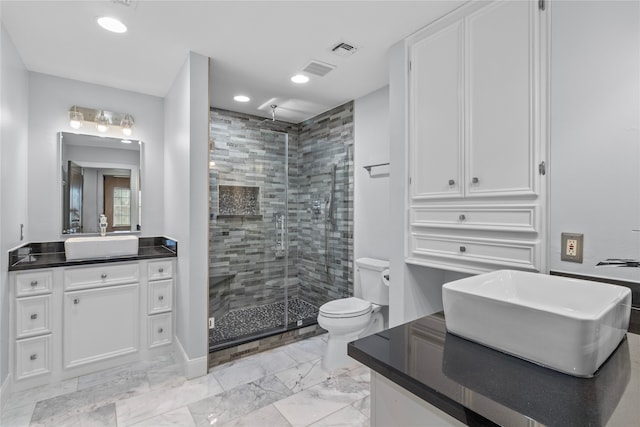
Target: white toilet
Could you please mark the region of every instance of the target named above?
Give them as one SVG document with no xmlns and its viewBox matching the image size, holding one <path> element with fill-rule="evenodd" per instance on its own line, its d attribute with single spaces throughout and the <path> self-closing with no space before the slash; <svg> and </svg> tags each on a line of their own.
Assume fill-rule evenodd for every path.
<svg viewBox="0 0 640 427">
<path fill-rule="evenodd" d="M 323 368 L 329 371 L 349 365 L 354 362 L 347 354 L 347 344 L 361 337 L 382 331 L 384 327 L 384 319 L 380 306 L 387 306 L 389 301 L 389 265 L 388 261 L 369 258 L 361 258 L 356 260 L 359 281 L 355 287 L 355 297 L 338 299 L 326 303 L 320 307 L 317 320 L 319 325 L 328 332 L 328 345 L 322 361 Z"/>
</svg>

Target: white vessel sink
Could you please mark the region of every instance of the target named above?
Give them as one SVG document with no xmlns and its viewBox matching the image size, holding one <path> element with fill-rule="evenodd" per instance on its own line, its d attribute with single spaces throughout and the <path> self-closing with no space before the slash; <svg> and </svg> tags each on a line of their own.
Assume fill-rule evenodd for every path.
<svg viewBox="0 0 640 427">
<path fill-rule="evenodd" d="M 74 237 L 70 238 L 65 241 L 65 252 L 67 261 L 99 258 L 138 255 L 138 237 L 131 235 L 124 235 L 122 236 L 112 236 Z"/>
<path fill-rule="evenodd" d="M 447 331 L 484 345 L 574 376 L 591 377 L 617 347 L 628 329 L 631 305 L 631 289 L 620 286 L 548 275 L 507 270 L 502 270 L 450 282 L 443 286 L 443 301 Z"/>
</svg>

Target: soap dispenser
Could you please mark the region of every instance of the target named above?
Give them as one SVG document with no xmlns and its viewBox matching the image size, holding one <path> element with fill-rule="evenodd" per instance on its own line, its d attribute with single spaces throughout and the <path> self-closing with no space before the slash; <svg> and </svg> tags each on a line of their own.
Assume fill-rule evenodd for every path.
<svg viewBox="0 0 640 427">
<path fill-rule="evenodd" d="M 102 236 L 106 236 L 106 230 L 108 225 L 107 220 L 107 216 L 103 214 L 100 214 L 99 224 L 100 230 L 100 235 Z"/>
</svg>

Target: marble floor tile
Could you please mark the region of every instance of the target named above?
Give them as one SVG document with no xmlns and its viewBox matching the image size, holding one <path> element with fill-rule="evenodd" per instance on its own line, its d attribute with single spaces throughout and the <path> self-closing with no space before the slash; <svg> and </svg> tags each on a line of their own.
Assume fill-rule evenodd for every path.
<svg viewBox="0 0 640 427">
<path fill-rule="evenodd" d="M 78 378 L 74 378 L 51 385 L 46 385 L 12 393 L 9 397 L 5 405 L 5 409 L 9 409 L 27 405 L 35 404 L 40 401 L 73 392 L 77 390 Z"/>
<path fill-rule="evenodd" d="M 371 399 L 370 395 L 366 397 L 353 403 L 352 406 L 359 411 L 368 418 L 370 418 L 371 409 L 370 404 L 370 399 Z"/>
<path fill-rule="evenodd" d="M 134 427 L 194 427 L 196 426 L 188 407 L 184 406 L 175 410 L 167 412 L 161 415 L 156 416 L 141 422 L 134 425 Z"/>
<path fill-rule="evenodd" d="M 336 427 L 340 426 L 359 427 L 369 427 L 370 423 L 369 417 L 366 416 L 352 406 L 347 406 L 310 425 L 310 427 Z"/>
<path fill-rule="evenodd" d="M 29 403 L 24 405 L 11 408 L 3 408 L 0 419 L 0 426 L 7 427 L 28 427 L 36 404 L 34 403 Z"/>
<path fill-rule="evenodd" d="M 284 347 L 284 351 L 291 357 L 298 362 L 306 362 L 315 360 L 321 358 L 324 354 L 326 347 L 326 338 L 327 334 L 323 334 L 318 336 L 295 342 Z"/>
<path fill-rule="evenodd" d="M 323 382 L 275 403 L 276 407 L 293 426 L 304 426 L 317 421 L 363 398 L 369 394 L 368 386 L 364 387 L 363 385 L 347 375 L 342 375 Z"/>
<path fill-rule="evenodd" d="M 116 409 L 118 425 L 120 427 L 135 424 L 145 420 L 174 410 L 206 398 L 223 392 L 224 391 L 215 378 L 211 374 L 187 381 L 176 387 L 163 388 L 152 390 L 147 393 L 127 399 L 121 400 L 116 403 Z"/>
<path fill-rule="evenodd" d="M 163 388 L 179 386 L 187 380 L 184 375 L 182 366 L 176 363 L 162 367 L 147 369 L 147 377 L 151 391 L 152 390 Z"/>
<path fill-rule="evenodd" d="M 286 369 L 293 367 L 297 364 L 295 360 L 289 356 L 286 352 L 279 348 L 229 362 L 215 367 L 210 371 L 216 378 L 225 390 L 230 390 L 240 385 L 249 383 L 256 380 Z"/>
<path fill-rule="evenodd" d="M 94 410 L 73 415 L 67 418 L 58 420 L 55 425 L 58 427 L 117 427 L 116 420 L 115 403 L 110 404 L 95 408 Z"/>
<path fill-rule="evenodd" d="M 117 401 L 148 392 L 149 388 L 145 373 L 137 373 L 129 377 L 121 376 L 86 389 L 40 401 L 36 404 L 31 421 L 31 426 L 47 426 L 58 425 L 63 420 L 71 416 L 93 411 L 101 407 Z"/>
<path fill-rule="evenodd" d="M 221 427 L 248 427 L 265 426 L 272 427 L 291 427 L 291 425 L 274 406 L 273 403 L 241 417 L 238 417 L 218 425 Z"/>
<path fill-rule="evenodd" d="M 146 372 L 146 365 L 142 362 L 135 362 L 95 372 L 78 377 L 78 383 L 77 390 L 85 390 L 105 383 L 114 381 L 116 379 L 123 379 L 134 376 L 143 376 Z"/>
<path fill-rule="evenodd" d="M 316 359 L 315 361 L 302 363 L 291 368 L 277 373 L 276 375 L 292 392 L 296 393 L 303 390 L 320 383 L 330 378 L 331 374 L 322 368 L 320 359 Z"/>
<path fill-rule="evenodd" d="M 190 410 L 197 426 L 207 426 L 216 425 L 250 413 L 270 404 L 283 399 L 291 395 L 291 391 L 276 376 L 269 376 L 250 383 L 241 385 L 218 395 L 210 397 L 189 405 Z"/>
</svg>

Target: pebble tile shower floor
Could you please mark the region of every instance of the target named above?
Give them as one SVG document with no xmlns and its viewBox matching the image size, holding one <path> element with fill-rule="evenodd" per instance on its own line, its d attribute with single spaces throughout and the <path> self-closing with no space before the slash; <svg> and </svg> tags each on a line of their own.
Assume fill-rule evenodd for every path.
<svg viewBox="0 0 640 427">
<path fill-rule="evenodd" d="M 210 348 L 218 344 L 235 339 L 252 335 L 264 331 L 284 326 L 284 320 L 285 304 L 283 302 L 264 305 L 240 309 L 232 311 L 216 319 L 215 324 L 215 328 L 209 330 L 209 344 Z M 307 302 L 297 298 L 289 299 L 288 305 L 289 323 L 295 323 L 301 321 L 306 325 L 314 321 L 318 315 L 318 307 Z"/>
</svg>

